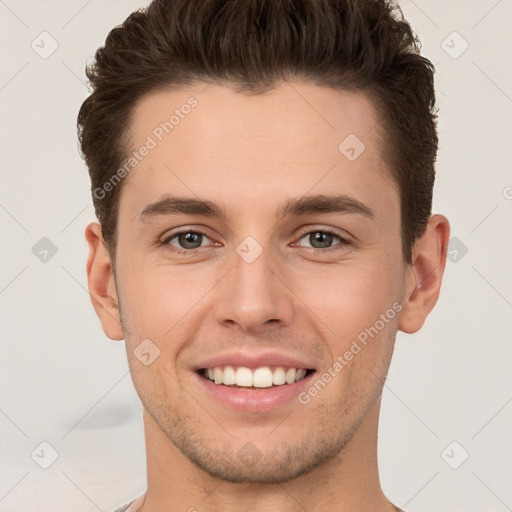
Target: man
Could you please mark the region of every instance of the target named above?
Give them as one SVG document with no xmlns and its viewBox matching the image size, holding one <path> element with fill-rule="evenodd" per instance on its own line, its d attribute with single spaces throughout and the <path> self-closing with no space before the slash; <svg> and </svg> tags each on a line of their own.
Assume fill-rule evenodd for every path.
<svg viewBox="0 0 512 512">
<path fill-rule="evenodd" d="M 411 334 L 419 330 L 439 297 L 450 227 L 446 217 L 431 212 L 437 140 L 432 64 L 419 54 L 418 43 L 398 9 L 381 0 L 156 0 L 111 31 L 87 73 L 94 91 L 81 107 L 78 120 L 81 146 L 91 177 L 93 199 L 99 221 L 86 227 L 89 254 L 87 269 L 90 297 L 108 338 L 125 341 L 132 379 L 143 406 L 148 478 L 146 493 L 118 510 L 151 512 L 198 511 L 399 511 L 385 496 L 378 481 L 377 434 L 382 390 L 398 330 Z"/>
</svg>

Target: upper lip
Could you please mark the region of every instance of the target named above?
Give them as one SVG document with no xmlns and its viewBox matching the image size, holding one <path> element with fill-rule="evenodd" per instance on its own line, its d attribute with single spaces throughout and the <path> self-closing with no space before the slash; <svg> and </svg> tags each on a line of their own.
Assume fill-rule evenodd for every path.
<svg viewBox="0 0 512 512">
<path fill-rule="evenodd" d="M 256 368 L 264 366 L 280 366 L 290 368 L 294 368 L 315 369 L 315 364 L 311 361 L 307 361 L 299 357 L 295 357 L 289 354 L 284 354 L 273 351 L 268 351 L 260 353 L 236 351 L 235 352 L 223 353 L 203 360 L 193 367 L 196 371 L 198 370 L 225 366 L 229 365 L 239 367 Z"/>
</svg>

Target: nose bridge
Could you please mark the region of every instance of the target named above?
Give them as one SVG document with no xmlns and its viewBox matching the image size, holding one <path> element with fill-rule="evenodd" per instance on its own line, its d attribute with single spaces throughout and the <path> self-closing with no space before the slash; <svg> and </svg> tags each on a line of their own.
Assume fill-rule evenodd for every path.
<svg viewBox="0 0 512 512">
<path fill-rule="evenodd" d="M 237 247 L 231 259 L 232 269 L 227 275 L 217 303 L 217 315 L 220 322 L 235 322 L 245 329 L 255 329 L 271 320 L 277 320 L 284 324 L 289 322 L 292 308 L 289 295 L 286 288 L 275 274 L 279 267 L 277 257 L 273 255 L 270 247 L 264 248 L 253 237 L 247 237 Z"/>
</svg>

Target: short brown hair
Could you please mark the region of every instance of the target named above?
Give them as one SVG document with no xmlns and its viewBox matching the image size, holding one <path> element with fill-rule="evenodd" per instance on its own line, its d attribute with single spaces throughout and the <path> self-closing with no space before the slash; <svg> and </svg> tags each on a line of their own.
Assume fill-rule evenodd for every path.
<svg viewBox="0 0 512 512">
<path fill-rule="evenodd" d="M 169 87 L 180 88 L 199 81 L 210 83 L 229 83 L 238 92 L 257 94 L 272 89 L 277 80 L 302 79 L 317 85 L 369 93 L 379 113 L 383 139 L 383 156 L 398 187 L 400 196 L 402 249 L 404 260 L 410 264 L 413 244 L 423 233 L 431 211 L 438 139 L 436 121 L 433 64 L 420 54 L 420 44 L 399 7 L 385 0 L 154 0 L 147 8 L 134 12 L 119 26 L 110 31 L 103 46 L 97 50 L 93 63 L 85 68 L 93 93 L 82 103 L 77 121 L 80 146 L 90 174 L 94 206 L 111 259 L 114 265 L 117 236 L 117 218 L 122 182 L 101 198 L 94 193 L 109 181 L 129 154 L 128 126 L 133 107 L 146 93 Z"/>
</svg>

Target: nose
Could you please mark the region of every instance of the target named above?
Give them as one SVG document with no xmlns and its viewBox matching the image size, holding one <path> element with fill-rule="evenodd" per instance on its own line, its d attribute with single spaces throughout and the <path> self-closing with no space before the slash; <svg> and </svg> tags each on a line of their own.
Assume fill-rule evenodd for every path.
<svg viewBox="0 0 512 512">
<path fill-rule="evenodd" d="M 215 312 L 217 321 L 227 326 L 236 326 L 244 332 L 257 332 L 273 326 L 278 327 L 290 324 L 293 313 L 293 294 L 283 279 L 283 267 L 271 253 L 270 249 L 265 248 L 253 261 L 242 253 L 235 252 L 230 261 L 232 267 L 217 288 L 217 292 Z"/>
</svg>

